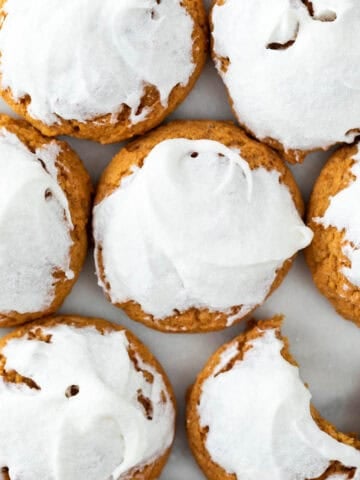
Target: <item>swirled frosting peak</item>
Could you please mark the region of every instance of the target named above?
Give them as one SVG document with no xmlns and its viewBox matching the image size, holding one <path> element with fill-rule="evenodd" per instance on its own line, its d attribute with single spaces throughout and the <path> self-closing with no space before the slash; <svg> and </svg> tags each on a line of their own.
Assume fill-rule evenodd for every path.
<svg viewBox="0 0 360 480">
<path fill-rule="evenodd" d="M 100 282 L 115 304 L 132 300 L 140 304 L 145 312 L 161 319 L 193 307 L 226 312 L 232 307 L 241 305 L 248 310 L 262 302 L 268 294 L 277 272 L 284 262 L 300 249 L 308 245 L 312 238 L 312 233 L 301 220 L 288 187 L 281 183 L 279 171 L 260 167 L 252 170 L 239 151 L 229 148 L 218 142 L 207 140 L 170 139 L 157 144 L 144 160 L 143 166 L 124 179 L 119 187 L 94 208 L 94 228 L 98 259 L 101 248 L 102 263 L 97 265 Z"/>
<path fill-rule="evenodd" d="M 177 84 L 186 85 L 194 69 L 192 54 L 192 42 L 193 20 L 178 0 L 41 0 L 7 0 L 3 8 L 6 16 L 0 30 L 0 61 L 1 83 L 3 89 L 10 89 L 16 101 L 26 96 L 30 99 L 28 111 L 31 116 L 49 125 L 57 123 L 59 118 L 83 122 L 112 113 L 114 120 L 125 104 L 130 109 L 133 123 L 143 119 L 147 113 L 146 109 L 139 109 L 147 84 L 156 87 L 163 105 L 167 105 L 168 97 Z"/>
</svg>

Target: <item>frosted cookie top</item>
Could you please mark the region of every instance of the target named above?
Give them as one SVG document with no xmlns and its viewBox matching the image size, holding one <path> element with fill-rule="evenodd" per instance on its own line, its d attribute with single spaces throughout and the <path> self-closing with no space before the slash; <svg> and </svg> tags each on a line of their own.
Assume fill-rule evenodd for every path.
<svg viewBox="0 0 360 480">
<path fill-rule="evenodd" d="M 75 276 L 70 267 L 72 241 L 71 232 L 73 227 L 67 199 L 58 182 L 58 173 L 56 162 L 61 147 L 55 142 L 48 143 L 32 152 L 20 140 L 16 135 L 3 128 L 0 131 L 0 293 L 0 312 L 4 314 L 14 312 L 22 314 L 40 312 L 47 309 L 51 304 L 55 294 L 56 274 L 70 279 Z"/>
<path fill-rule="evenodd" d="M 360 479 L 360 452 L 351 446 L 336 440 L 320 428 L 312 417 L 310 405 L 311 395 L 300 378 L 298 368 L 287 361 L 282 355 L 282 351 L 286 346 L 277 329 L 258 330 L 259 336 L 240 345 L 236 340 L 228 345 L 206 379 L 202 382 L 199 403 L 196 405 L 200 427 L 207 429 L 205 447 L 212 460 L 229 474 L 235 474 L 239 479 L 254 480 L 261 478 L 270 478 L 274 480 L 295 480 L 319 478 L 333 462 L 338 461 L 345 467 L 354 468 L 354 479 Z M 339 474 L 326 476 L 332 480 L 347 479 L 347 475 Z"/>
<path fill-rule="evenodd" d="M 360 122 L 360 77 L 357 67 L 360 57 L 357 45 L 359 39 L 360 3 L 356 0 L 272 0 L 226 0 L 215 5 L 212 12 L 214 51 L 217 67 L 229 91 L 237 118 L 260 139 L 273 139 L 281 143 L 285 150 L 309 150 L 328 147 L 338 142 L 351 143 L 358 133 Z"/>
<path fill-rule="evenodd" d="M 347 187 L 339 191 L 335 196 L 331 197 L 329 205 L 323 216 L 312 219 L 326 228 L 330 227 L 334 227 L 340 232 L 344 231 L 344 240 L 342 246 L 343 254 L 350 260 L 350 266 L 344 266 L 342 272 L 350 283 L 357 287 L 360 287 L 360 214 L 358 206 L 360 203 L 360 152 L 358 146 L 358 152 L 353 158 L 354 163 L 351 168 L 351 173 L 353 177 Z"/>
<path fill-rule="evenodd" d="M 232 307 L 242 305 L 241 311 L 230 322 L 240 318 L 265 299 L 283 263 L 311 241 L 312 233 L 301 220 L 288 187 L 280 182 L 280 172 L 261 167 L 251 170 L 239 151 L 215 141 L 178 138 L 160 141 L 145 158 L 142 168 L 134 168 L 132 173 L 123 179 L 120 185 L 94 208 L 94 231 L 99 282 L 116 305 L 132 300 L 140 304 L 144 312 L 160 320 L 193 307 L 228 313 Z"/>
<path fill-rule="evenodd" d="M 166 106 L 172 89 L 178 85 L 186 85 L 195 68 L 192 56 L 192 34 L 194 22 L 179 0 L 129 0 L 125 1 L 111 0 L 32 0 L 6 0 L 3 8 L 5 15 L 0 32 L 0 57 L 1 89 L 9 89 L 15 101 L 29 98 L 28 112 L 33 118 L 49 125 L 58 123 L 60 119 L 83 122 L 112 113 L 114 123 L 124 107 L 130 109 L 130 121 L 135 123 L 144 119 L 148 113 L 146 108 L 139 108 L 147 85 L 155 86 L 159 93 L 162 105 Z"/>
<path fill-rule="evenodd" d="M 0 376 L 0 421 L 2 434 L 0 438 L 0 465 L 7 467 L 11 479 L 24 478 L 31 480 L 90 480 L 128 478 L 126 474 L 133 470 L 150 464 L 166 451 L 172 442 L 174 431 L 174 408 L 162 376 L 154 366 L 146 364 L 124 331 L 106 331 L 102 334 L 93 326 L 78 328 L 62 324 L 56 326 L 35 328 L 26 336 L 9 339 L 1 352 L 6 360 L 5 369 L 8 373 L 14 370 L 27 379 L 27 383 L 14 384 L 3 381 Z"/>
</svg>

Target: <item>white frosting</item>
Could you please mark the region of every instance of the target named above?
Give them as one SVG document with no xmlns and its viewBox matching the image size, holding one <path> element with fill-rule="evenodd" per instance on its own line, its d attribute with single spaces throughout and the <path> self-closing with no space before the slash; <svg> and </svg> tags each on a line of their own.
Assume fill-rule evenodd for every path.
<svg viewBox="0 0 360 480">
<path fill-rule="evenodd" d="M 274 480 L 297 480 L 317 478 L 326 470 L 331 462 L 337 460 L 345 466 L 357 468 L 353 480 L 360 480 L 360 452 L 354 448 L 337 441 L 321 430 L 311 416 L 310 407 L 311 394 L 300 379 L 298 368 L 287 362 L 280 353 L 285 343 L 276 337 L 276 330 L 266 330 L 263 335 L 250 343 L 251 348 L 244 354 L 243 360 L 237 360 L 230 370 L 220 372 L 238 353 L 238 346 L 234 341 L 223 355 L 220 362 L 203 384 L 198 411 L 202 427 L 210 427 L 206 439 L 206 447 L 213 460 L 230 474 L 234 474 L 241 480 L 257 480 L 261 478 L 270 478 Z M 334 476 L 329 478 L 340 479 L 344 476 Z"/>
<path fill-rule="evenodd" d="M 357 66 L 360 58 L 357 46 L 360 41 L 360 2 L 356 0 L 312 0 L 314 15 L 310 14 L 311 9 L 306 7 L 305 0 L 226 0 L 222 5 L 215 5 L 212 17 L 214 25 L 213 37 L 216 56 L 229 58 L 230 64 L 226 73 L 222 72 L 218 61 L 217 67 L 231 95 L 238 118 L 260 139 L 268 137 L 278 140 L 287 149 L 309 150 L 328 146 L 338 142 L 351 143 L 358 133 L 350 130 L 360 128 L 360 72 Z M 271 44 L 285 44 L 292 41 L 292 45 L 284 49 L 270 49 Z"/>
<path fill-rule="evenodd" d="M 247 311 L 264 300 L 275 278 L 278 268 L 297 251 L 310 243 L 313 234 L 303 223 L 295 207 L 287 186 L 279 183 L 279 172 L 259 168 L 252 171 L 238 151 L 230 149 L 218 142 L 203 140 L 172 139 L 159 143 L 144 160 L 144 165 L 123 180 L 120 186 L 94 208 L 94 233 L 96 244 L 95 259 L 101 246 L 105 277 L 110 286 L 108 293 L 115 304 L 131 300 L 138 302 L 145 312 L 161 319 L 173 314 L 175 310 L 184 311 L 194 307 L 226 312 L 233 306 L 241 305 Z M 106 290 L 106 285 L 100 279 L 99 283 Z M 98 275 L 101 268 L 97 265 Z"/>
<path fill-rule="evenodd" d="M 56 160 L 60 151 L 58 144 L 54 142 L 39 148 L 33 153 L 13 134 L 2 128 L 0 132 L 0 293 L 0 313 L 15 311 L 22 314 L 41 311 L 49 307 L 53 300 L 56 280 L 52 277 L 55 272 L 63 271 L 68 278 L 73 278 L 74 274 L 70 269 L 70 252 L 72 241 L 70 232 L 73 227 L 67 199 L 57 180 Z"/>
<path fill-rule="evenodd" d="M 28 110 L 32 117 L 50 125 L 58 122 L 59 118 L 83 122 L 111 112 L 114 122 L 124 103 L 130 106 L 132 123 L 143 120 L 148 111 L 137 112 L 146 85 L 154 85 L 159 91 L 162 104 L 166 106 L 171 91 L 177 84 L 186 85 L 194 69 L 192 54 L 192 42 L 193 20 L 184 8 L 180 6 L 180 0 L 130 0 L 126 1 L 106 0 L 31 0 L 7 0 L 4 7 L 7 16 L 0 31 L 0 46 L 1 58 L 0 67 L 2 88 L 10 88 L 15 99 L 19 100 L 26 95 L 32 97 Z"/>
<path fill-rule="evenodd" d="M 355 162 L 350 171 L 355 177 L 346 188 L 342 190 L 330 199 L 330 203 L 323 217 L 313 219 L 326 228 L 332 226 L 340 231 L 344 231 L 344 241 L 342 247 L 343 253 L 351 262 L 351 267 L 343 267 L 342 270 L 349 282 L 360 288 L 360 213 L 358 207 L 360 200 L 360 150 L 353 158 Z"/>
<path fill-rule="evenodd" d="M 174 409 L 162 377 L 151 367 L 138 358 L 139 367 L 153 375 L 153 384 L 146 381 L 144 374 L 136 369 L 128 354 L 129 344 L 125 332 L 113 332 L 102 335 L 93 327 L 77 328 L 61 325 L 44 329 L 44 333 L 52 335 L 51 344 L 22 338 L 10 341 L 4 349 L 7 371 L 14 370 L 35 382 L 41 390 L 32 389 L 25 385 L 15 385 L 0 381 L 0 422 L 1 426 L 0 447 L 0 467 L 8 466 L 11 479 L 44 480 L 116 480 L 126 477 L 126 473 L 133 468 L 147 465 L 165 452 L 172 442 L 174 431 Z M 148 419 L 143 406 L 137 399 L 140 393 L 151 401 L 153 409 L 152 420 Z M 65 395 L 68 387 L 73 385 L 78 386 L 78 394 L 69 398 Z"/>
</svg>

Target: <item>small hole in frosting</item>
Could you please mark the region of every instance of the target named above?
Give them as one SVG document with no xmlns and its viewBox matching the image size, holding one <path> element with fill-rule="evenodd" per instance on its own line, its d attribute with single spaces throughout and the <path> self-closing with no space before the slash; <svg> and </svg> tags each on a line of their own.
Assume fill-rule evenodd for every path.
<svg viewBox="0 0 360 480">
<path fill-rule="evenodd" d="M 272 33 L 268 43 L 266 46 L 266 49 L 275 50 L 285 50 L 294 45 L 297 39 L 299 33 L 300 25 L 299 21 L 292 21 L 288 24 L 284 25 L 284 21 L 282 20 Z"/>
<path fill-rule="evenodd" d="M 220 153 L 218 153 L 218 155 L 220 158 L 224 158 L 226 156 L 224 154 Z"/>
<path fill-rule="evenodd" d="M 309 0 L 301 0 L 301 1 L 307 9 L 309 14 L 313 19 L 317 21 L 328 22 L 332 22 L 336 20 L 337 19 L 337 15 L 334 11 L 328 10 L 318 14 L 319 15 L 316 14 L 314 9 L 313 2 Z"/>
<path fill-rule="evenodd" d="M 66 389 L 65 394 L 66 397 L 69 398 L 73 397 L 79 394 L 80 389 L 78 385 L 71 385 Z"/>
<path fill-rule="evenodd" d="M 51 199 L 53 195 L 51 190 L 49 188 L 45 190 L 44 195 L 46 201 L 47 199 L 47 201 Z"/>
<path fill-rule="evenodd" d="M 360 138 L 360 128 L 354 128 L 349 130 L 345 133 L 346 138 L 347 137 L 349 137 L 350 141 L 352 142 L 356 141 L 359 136 Z"/>
<path fill-rule="evenodd" d="M 149 12 L 151 12 L 151 19 L 156 20 L 160 18 L 158 12 L 157 12 L 153 9 Z"/>
<path fill-rule="evenodd" d="M 295 39 L 292 39 L 282 44 L 282 43 L 275 42 L 269 43 L 266 47 L 267 49 L 274 50 L 283 50 L 287 49 L 292 46 L 295 42 Z"/>
<path fill-rule="evenodd" d="M 137 393 L 137 399 L 138 401 L 142 406 L 145 412 L 147 420 L 152 420 L 153 418 L 153 407 L 152 403 L 150 399 L 143 395 L 143 393 L 141 389 L 139 389 Z"/>
<path fill-rule="evenodd" d="M 44 170 L 48 173 L 49 173 L 46 166 L 45 162 L 41 159 L 39 158 L 37 158 L 37 159 L 41 165 Z"/>
<path fill-rule="evenodd" d="M 325 479 L 330 478 L 334 475 L 334 478 L 339 476 L 338 475 L 340 471 L 343 476 L 344 474 L 344 477 L 340 477 L 349 480 L 353 479 L 357 471 L 358 470 L 354 467 L 346 467 L 339 462 L 337 461 L 332 461 L 326 471 L 322 474 L 321 478 Z"/>
<path fill-rule="evenodd" d="M 193 152 L 191 155 L 192 158 L 197 158 L 199 154 L 197 153 L 199 152 Z"/>
</svg>

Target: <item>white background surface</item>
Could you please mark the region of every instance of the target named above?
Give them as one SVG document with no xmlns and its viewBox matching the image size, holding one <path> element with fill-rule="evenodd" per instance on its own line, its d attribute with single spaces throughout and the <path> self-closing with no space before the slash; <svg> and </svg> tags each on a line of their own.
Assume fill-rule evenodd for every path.
<svg viewBox="0 0 360 480">
<path fill-rule="evenodd" d="M 350 432 L 360 432 L 360 329 L 336 314 L 328 303 L 316 290 L 301 253 L 282 285 L 265 304 L 255 312 L 255 318 L 260 319 L 282 312 L 286 317 L 283 330 L 290 340 L 291 351 L 300 365 L 303 380 L 308 383 L 313 396 L 313 401 L 320 413 L 342 430 Z M 163 334 L 149 329 L 128 319 L 122 312 L 108 303 L 97 285 L 91 248 L 86 265 L 78 282 L 62 308 L 61 313 L 100 317 L 119 323 L 132 330 L 152 351 L 164 366 L 174 387 L 179 407 L 176 439 L 172 455 L 160 480 L 200 480 L 204 478 L 194 461 L 187 445 L 184 426 L 185 393 L 208 358 L 220 345 L 238 335 L 245 326 L 241 324 L 222 332 L 197 335 L 175 334 Z M 226 99 L 225 90 L 210 60 L 196 87 L 184 103 L 170 118 L 197 119 L 201 118 L 234 120 Z M 98 182 L 99 176 L 112 157 L 118 152 L 120 145 L 103 146 L 90 142 L 71 139 L 70 144 L 79 154 L 90 173 L 94 182 Z M 329 154 L 313 154 L 308 157 L 302 165 L 291 167 L 307 202 L 316 177 Z M 4 105 L 0 103 L 0 110 L 9 113 Z M 7 332 L 0 329 L 0 333 Z"/>
</svg>

